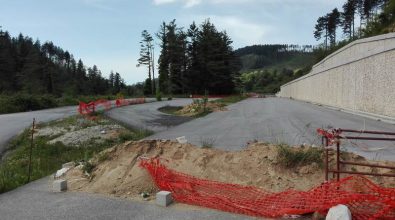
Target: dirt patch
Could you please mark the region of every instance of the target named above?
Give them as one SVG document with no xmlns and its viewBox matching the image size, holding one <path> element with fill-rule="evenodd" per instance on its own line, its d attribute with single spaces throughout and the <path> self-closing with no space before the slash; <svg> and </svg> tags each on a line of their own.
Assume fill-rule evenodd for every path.
<svg viewBox="0 0 395 220">
<path fill-rule="evenodd" d="M 324 179 L 323 167 L 316 163 L 305 165 L 298 165 L 291 168 L 282 167 L 277 155 L 277 146 L 260 143 L 253 143 L 244 150 L 236 152 L 231 152 L 214 149 L 204 149 L 188 144 L 181 144 L 170 141 L 139 141 L 126 143 L 104 151 L 89 162 L 95 166 L 90 175 L 84 174 L 81 166 L 72 169 L 65 175 L 68 182 L 69 189 L 73 191 L 80 191 L 125 197 L 126 198 L 139 198 L 141 193 L 153 194 L 157 191 L 149 175 L 143 168 L 139 167 L 139 158 L 151 158 L 159 156 L 161 160 L 168 168 L 200 178 L 224 182 L 258 187 L 271 192 L 278 192 L 290 189 L 301 190 L 308 190 L 321 184 Z M 395 183 L 389 178 L 372 178 L 376 182 L 387 187 L 394 187 Z M 344 153 L 348 160 L 362 162 L 367 160 L 359 156 L 349 153 Z M 366 171 L 371 168 L 352 168 L 359 171 Z M 395 164 L 387 161 L 383 164 Z M 300 150 L 306 150 L 307 146 Z"/>
<path fill-rule="evenodd" d="M 87 128 L 75 131 L 71 131 L 64 134 L 54 139 L 49 142 L 51 144 L 58 142 L 62 142 L 63 144 L 68 145 L 78 146 L 85 142 L 92 140 L 96 140 L 97 143 L 103 142 L 106 139 L 112 139 L 117 136 L 121 130 L 125 129 L 119 125 L 99 125 L 97 126 L 89 127 Z"/>
</svg>

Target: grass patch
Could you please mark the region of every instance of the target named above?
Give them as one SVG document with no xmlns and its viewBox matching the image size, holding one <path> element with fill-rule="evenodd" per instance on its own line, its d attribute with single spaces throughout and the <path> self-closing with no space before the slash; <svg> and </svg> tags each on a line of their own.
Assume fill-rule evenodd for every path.
<svg viewBox="0 0 395 220">
<path fill-rule="evenodd" d="M 166 114 L 177 115 L 177 111 L 181 110 L 184 107 L 176 106 L 171 106 L 167 105 L 167 106 L 162 107 L 158 109 L 161 112 Z"/>
<path fill-rule="evenodd" d="M 54 138 L 47 136 L 35 136 L 32 154 L 32 169 L 31 182 L 54 173 L 60 168 L 62 164 L 72 161 L 85 161 L 84 169 L 89 173 L 95 167 L 90 167 L 87 161 L 100 152 L 117 144 L 123 143 L 126 140 L 138 140 L 152 134 L 144 130 L 139 130 L 135 131 L 131 130 L 129 135 L 112 139 L 107 139 L 102 142 L 98 142 L 93 139 L 84 143 L 79 146 L 67 146 L 60 142 L 51 144 L 47 143 Z M 0 164 L 0 193 L 9 191 L 27 183 L 28 177 L 28 173 L 31 131 L 27 129 L 22 133 L 11 141 L 8 148 L 9 152 L 6 157 Z M 47 126 L 60 126 L 64 127 L 71 126 L 77 126 L 81 129 L 103 123 L 112 123 L 105 118 L 98 121 L 91 122 L 78 116 L 73 116 L 63 120 L 47 123 L 39 124 L 41 128 Z M 106 160 L 108 156 L 105 154 L 99 154 L 99 160 Z"/>
<path fill-rule="evenodd" d="M 201 138 L 200 142 L 202 146 L 202 148 L 204 148 L 209 149 L 213 147 L 216 141 L 216 138 Z"/>
<path fill-rule="evenodd" d="M 317 163 L 321 168 L 323 164 L 323 157 L 322 159 L 323 151 L 323 150 L 319 148 L 315 148 L 311 147 L 307 148 L 296 148 L 290 147 L 287 145 L 283 144 L 278 146 L 277 151 L 278 149 L 277 156 L 277 160 L 281 166 L 288 168 L 292 168 L 292 167 L 308 165 L 312 163 Z"/>
</svg>

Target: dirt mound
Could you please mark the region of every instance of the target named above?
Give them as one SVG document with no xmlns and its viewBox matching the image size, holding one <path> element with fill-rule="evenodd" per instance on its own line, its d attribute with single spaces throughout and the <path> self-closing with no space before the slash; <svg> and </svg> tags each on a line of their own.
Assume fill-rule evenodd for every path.
<svg viewBox="0 0 395 220">
<path fill-rule="evenodd" d="M 157 191 L 149 175 L 139 164 L 140 159 L 157 157 L 161 158 L 162 163 L 171 169 L 200 178 L 224 182 L 258 187 L 271 192 L 280 192 L 288 189 L 303 190 L 308 190 L 321 184 L 324 179 L 323 167 L 316 163 L 305 165 L 298 165 L 291 168 L 284 168 L 278 160 L 278 146 L 269 145 L 261 143 L 253 143 L 244 150 L 235 152 L 231 152 L 214 149 L 204 149 L 188 144 L 181 144 L 170 141 L 140 141 L 126 143 L 104 151 L 89 162 L 94 166 L 91 175 L 85 175 L 81 166 L 73 168 L 65 175 L 70 189 L 74 191 L 81 191 L 119 196 L 127 198 L 136 198 L 142 193 L 153 193 Z M 361 157 L 346 152 L 347 159 L 358 161 L 366 161 Z M 388 177 L 388 183 L 381 179 L 373 179 L 385 186 L 395 187 Z M 298 149 L 305 151 L 308 147 Z"/>
<path fill-rule="evenodd" d="M 204 108 L 202 103 L 192 103 L 192 104 L 185 106 L 180 110 L 175 113 L 182 116 L 194 116 L 200 114 L 201 114 L 204 112 Z M 212 102 L 207 102 L 206 107 L 206 111 L 213 112 L 223 111 L 227 111 L 224 104 L 220 103 Z"/>
</svg>

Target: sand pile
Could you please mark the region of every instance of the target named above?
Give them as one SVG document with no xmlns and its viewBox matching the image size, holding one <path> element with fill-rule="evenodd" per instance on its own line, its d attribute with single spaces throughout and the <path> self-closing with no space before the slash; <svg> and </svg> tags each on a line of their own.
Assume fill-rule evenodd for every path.
<svg viewBox="0 0 395 220">
<path fill-rule="evenodd" d="M 244 150 L 236 152 L 230 152 L 214 149 L 204 149 L 188 144 L 181 144 L 170 141 L 140 141 L 136 142 L 129 142 L 104 151 L 98 155 L 90 162 L 94 167 L 90 175 L 85 175 L 80 166 L 71 169 L 66 175 L 69 188 L 73 191 L 80 191 L 120 196 L 127 198 L 136 198 L 142 193 L 148 193 L 152 194 L 157 191 L 149 175 L 143 168 L 139 167 L 140 158 L 151 158 L 159 156 L 164 164 L 171 169 L 200 178 L 236 184 L 255 186 L 271 192 L 280 192 L 288 189 L 303 190 L 308 190 L 321 184 L 324 179 L 323 167 L 316 163 L 285 168 L 277 159 L 278 147 L 261 143 L 253 143 Z M 394 187 L 394 182 L 389 178 L 374 178 L 375 181 L 387 187 Z M 344 153 L 348 160 L 362 162 L 367 161 L 363 158 L 349 153 Z M 368 172 L 365 167 L 362 171 L 358 168 L 351 168 L 355 170 Z M 305 150 L 309 147 L 305 147 L 294 150 Z"/>
</svg>

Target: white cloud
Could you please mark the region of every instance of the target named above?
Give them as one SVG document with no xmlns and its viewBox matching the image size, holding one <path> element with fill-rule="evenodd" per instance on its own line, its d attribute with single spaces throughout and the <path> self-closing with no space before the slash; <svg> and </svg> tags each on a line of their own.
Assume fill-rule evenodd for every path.
<svg viewBox="0 0 395 220">
<path fill-rule="evenodd" d="M 160 5 L 172 3 L 176 2 L 178 0 L 155 0 L 152 2 L 156 5 Z"/>
<path fill-rule="evenodd" d="M 220 4 L 224 5 L 239 4 L 248 4 L 252 5 L 253 3 L 257 7 L 267 4 L 282 4 L 286 6 L 288 6 L 293 5 L 291 6 L 300 5 L 298 6 L 315 4 L 319 3 L 320 4 L 327 4 L 331 5 L 335 3 L 344 3 L 344 0 L 288 0 L 282 0 L 281 2 L 277 0 L 153 0 L 154 5 L 161 5 L 175 3 L 183 4 L 184 7 L 188 8 L 202 4 L 213 4 L 217 5 Z M 101 1 L 99 0 L 88 0 L 91 1 Z"/>
<path fill-rule="evenodd" d="M 186 8 L 190 8 L 194 6 L 198 5 L 202 3 L 202 0 L 153 0 L 153 3 L 156 5 L 160 5 L 176 3 L 181 3 Z"/>
</svg>

